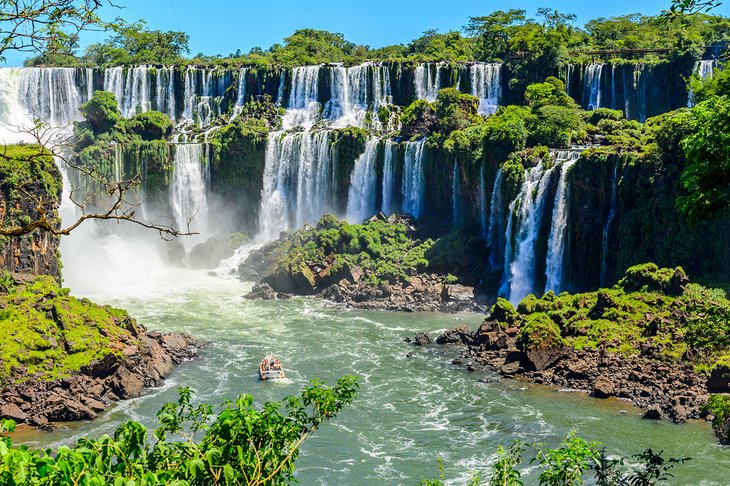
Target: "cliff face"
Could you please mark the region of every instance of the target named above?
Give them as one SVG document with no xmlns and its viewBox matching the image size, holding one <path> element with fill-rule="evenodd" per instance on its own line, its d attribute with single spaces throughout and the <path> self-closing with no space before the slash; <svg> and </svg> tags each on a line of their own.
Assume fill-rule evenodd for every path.
<svg viewBox="0 0 730 486">
<path fill-rule="evenodd" d="M 7 146 L 0 157 L 0 223 L 4 228 L 21 227 L 36 219 L 40 208 L 56 226 L 60 226 L 57 210 L 60 203 L 62 188 L 61 175 L 52 158 L 39 153 L 37 147 L 27 146 Z M 56 280 L 60 280 L 59 238 L 45 231 L 37 230 L 30 234 L 20 237 L 0 237 L 0 267 L 11 272 L 53 276 Z"/>
</svg>

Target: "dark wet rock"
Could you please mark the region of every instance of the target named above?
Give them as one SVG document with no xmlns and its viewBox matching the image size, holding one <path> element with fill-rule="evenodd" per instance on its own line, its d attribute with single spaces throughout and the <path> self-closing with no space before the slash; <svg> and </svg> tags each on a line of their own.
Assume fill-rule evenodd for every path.
<svg viewBox="0 0 730 486">
<path fill-rule="evenodd" d="M 233 256 L 235 251 L 243 245 L 248 239 L 246 235 L 239 233 L 235 233 L 227 236 L 216 236 L 209 239 L 205 242 L 195 246 L 188 255 L 190 266 L 196 269 L 212 269 L 218 267 L 222 261 Z"/>
<path fill-rule="evenodd" d="M 251 291 L 243 297 L 246 299 L 251 300 L 274 300 L 277 298 L 277 294 L 271 286 L 265 283 L 258 283 L 260 284 L 255 284 Z"/>
<path fill-rule="evenodd" d="M 730 367 L 723 365 L 721 365 L 714 368 L 708 381 L 708 390 L 712 393 L 730 393 Z"/>
<path fill-rule="evenodd" d="M 662 411 L 660 407 L 656 406 L 653 406 L 646 410 L 646 411 L 642 417 L 643 419 L 652 420 L 661 420 L 662 418 Z"/>
<path fill-rule="evenodd" d="M 417 346 L 426 346 L 432 344 L 433 342 L 429 335 L 425 333 L 420 333 L 415 336 L 414 340 L 414 344 Z"/>
<path fill-rule="evenodd" d="M 454 345 L 467 345 L 473 342 L 473 331 L 466 325 L 461 325 L 445 332 L 437 338 L 437 344 L 443 345 L 447 344 Z"/>
</svg>

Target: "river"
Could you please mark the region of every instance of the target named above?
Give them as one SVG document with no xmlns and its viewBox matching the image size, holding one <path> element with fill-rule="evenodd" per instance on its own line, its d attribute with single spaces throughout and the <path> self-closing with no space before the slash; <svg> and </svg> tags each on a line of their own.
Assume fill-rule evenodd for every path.
<svg viewBox="0 0 730 486">
<path fill-rule="evenodd" d="M 189 386 L 196 392 L 196 400 L 219 404 L 242 393 L 251 393 L 259 404 L 297 393 L 312 379 L 319 378 L 331 383 L 344 374 L 356 374 L 361 386 L 356 402 L 303 445 L 296 476 L 303 485 L 418 484 L 419 480 L 438 476 L 437 459 L 442 457 L 450 484 L 464 484 L 473 470 L 485 478 L 497 446 L 509 444 L 512 439 L 555 446 L 573 429 L 583 438 L 602 442 L 611 453 L 634 454 L 650 447 L 672 457 L 693 457 L 691 461 L 676 468 L 674 484 L 727 484 L 730 452 L 717 445 L 709 425 L 702 423 L 676 424 L 642 420 L 640 411 L 619 400 L 599 401 L 581 393 L 572 393 L 500 378 L 493 372 L 468 372 L 451 364 L 459 350 L 437 346 L 417 348 L 402 341 L 420 331 L 436 334 L 461 323 L 477 326 L 480 316 L 350 311 L 309 297 L 269 302 L 244 300 L 251 285 L 228 276 L 210 276 L 206 272 L 168 268 L 116 235 L 93 241 L 81 231 L 63 243 L 65 283 L 77 295 L 125 309 L 150 329 L 188 332 L 209 342 L 199 359 L 181 365 L 162 386 L 145 392 L 144 396 L 118 404 L 93 422 L 69 425 L 50 433 L 24 431 L 15 438 L 34 448 L 58 447 L 82 436 L 108 433 L 129 418 L 154 427 L 155 413 L 165 401 L 175 400 L 178 387 Z M 268 352 L 281 357 L 289 376 L 283 383 L 260 383 L 257 378 L 257 363 Z M 535 473 L 527 464 L 528 476 Z"/>
</svg>

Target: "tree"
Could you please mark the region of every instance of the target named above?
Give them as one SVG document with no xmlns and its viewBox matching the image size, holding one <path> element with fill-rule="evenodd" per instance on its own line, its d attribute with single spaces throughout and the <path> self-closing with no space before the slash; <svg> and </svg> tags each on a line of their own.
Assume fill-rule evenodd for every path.
<svg viewBox="0 0 730 486">
<path fill-rule="evenodd" d="M 722 4 L 720 0 L 672 0 L 672 4 L 668 13 L 670 17 L 674 17 L 678 15 L 689 14 L 694 14 L 700 12 L 708 12 Z"/>
<path fill-rule="evenodd" d="M 104 4 L 111 4 L 110 0 L 0 0 L 0 59 L 4 59 L 4 52 L 15 51 L 37 53 L 45 53 L 63 46 L 75 45 L 82 30 L 97 27 L 104 27 L 105 23 L 95 13 Z"/>
<path fill-rule="evenodd" d="M 179 62 L 184 54 L 189 53 L 189 36 L 182 32 L 171 31 L 149 30 L 145 28 L 145 21 L 140 21 L 129 24 L 118 18 L 113 27 L 115 34 L 112 38 L 104 42 L 91 45 L 86 49 L 85 57 L 94 64 L 100 66 L 134 64 L 173 64 Z"/>
</svg>

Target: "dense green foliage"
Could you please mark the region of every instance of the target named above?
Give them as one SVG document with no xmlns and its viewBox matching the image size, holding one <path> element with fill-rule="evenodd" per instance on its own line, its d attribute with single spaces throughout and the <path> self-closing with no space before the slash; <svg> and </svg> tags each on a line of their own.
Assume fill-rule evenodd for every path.
<svg viewBox="0 0 730 486">
<path fill-rule="evenodd" d="M 671 360 L 686 359 L 692 361 L 698 369 L 709 369 L 726 359 L 730 354 L 729 328 L 730 304 L 723 291 L 711 290 L 688 282 L 681 269 L 659 269 L 653 263 L 630 268 L 623 279 L 614 288 L 573 295 L 564 293 L 559 296 L 549 292 L 539 299 L 531 294 L 519 304 L 516 315 L 508 301 L 500 300 L 492 310 L 492 316 L 507 326 L 516 326 L 520 329 L 519 342 L 524 349 L 544 349 L 565 345 L 577 348 L 602 348 L 609 352 L 624 354 L 639 354 L 642 346 L 653 346 L 664 359 Z"/>
<path fill-rule="evenodd" d="M 32 451 L 24 447 L 13 447 L 11 439 L 0 436 L 0 482 L 6 486 L 75 485 L 91 486 L 120 485 L 150 486 L 155 485 L 199 486 L 222 485 L 284 485 L 293 483 L 294 464 L 299 454 L 299 446 L 325 422 L 335 417 L 343 408 L 354 400 L 358 386 L 354 377 L 346 376 L 330 387 L 315 381 L 298 396 L 286 397 L 284 404 L 268 403 L 260 408 L 255 406 L 251 395 L 242 395 L 234 402 L 227 402 L 217 416 L 212 415 L 212 406 L 205 404 L 193 406 L 191 389 L 181 389 L 178 401 L 165 404 L 157 414 L 159 426 L 154 432 L 153 441 L 144 425 L 131 421 L 119 427 L 112 436 L 80 439 L 73 447 L 62 447 L 54 453 Z M 0 432 L 14 429 L 12 422 L 2 422 Z"/>
<path fill-rule="evenodd" d="M 3 331 L 0 335 L 0 385 L 4 387 L 27 379 L 55 380 L 66 377 L 85 366 L 110 354 L 120 356 L 126 343 L 138 342 L 136 322 L 123 311 L 96 305 L 84 299 L 80 300 L 69 296 L 68 289 L 61 289 L 51 276 L 41 276 L 30 282 L 17 285 L 8 283 L 13 279 L 4 279 L 6 283 L 0 290 L 0 327 Z"/>
<path fill-rule="evenodd" d="M 351 224 L 341 221 L 330 215 L 325 215 L 315 227 L 305 228 L 292 236 L 293 244 L 284 257 L 276 262 L 276 269 L 288 272 L 307 266 L 307 262 L 322 262 L 332 255 L 334 260 L 331 272 L 336 273 L 344 268 L 360 267 L 371 283 L 376 284 L 383 280 L 392 283 L 408 281 L 409 277 L 426 270 L 429 262 L 424 256 L 433 244 L 432 240 L 420 241 L 412 237 L 406 224 L 402 222 L 391 223 L 383 220 L 368 221 L 363 224 Z"/>
<path fill-rule="evenodd" d="M 687 161 L 681 180 L 688 193 L 678 201 L 679 208 L 692 220 L 697 221 L 711 215 L 723 214 L 730 206 L 730 100 L 725 96 L 709 98 L 693 108 L 691 114 L 692 132 L 681 141 Z"/>
<path fill-rule="evenodd" d="M 584 484 L 585 479 L 591 479 L 590 483 L 599 486 L 629 485 L 634 486 L 654 486 L 673 478 L 671 471 L 675 465 L 683 463 L 691 459 L 663 458 L 663 451 L 656 453 L 650 449 L 630 457 L 621 457 L 617 458 L 608 455 L 605 449 L 601 449 L 599 443 L 586 441 L 570 432 L 558 448 L 549 448 L 542 444 L 526 444 L 515 440 L 507 451 L 504 447 L 499 447 L 488 481 L 483 483 L 476 475 L 470 482 L 468 486 L 478 486 L 482 484 L 493 486 L 523 486 L 522 477 L 525 470 L 518 467 L 523 464 L 525 451 L 532 450 L 533 456 L 528 463 L 539 472 L 537 484 L 541 486 L 570 486 Z M 446 479 L 443 472 L 443 466 L 439 460 L 441 475 L 440 479 L 422 481 L 420 486 L 444 486 Z"/>
</svg>

